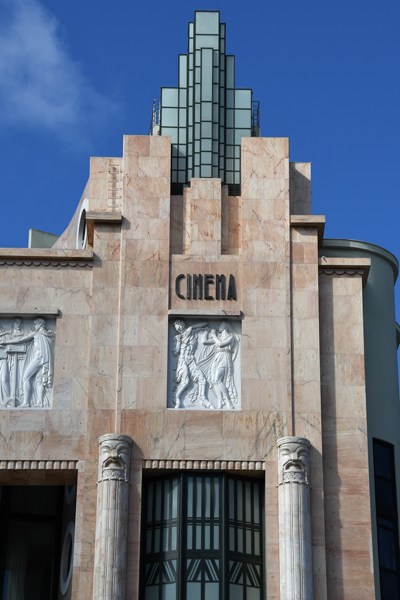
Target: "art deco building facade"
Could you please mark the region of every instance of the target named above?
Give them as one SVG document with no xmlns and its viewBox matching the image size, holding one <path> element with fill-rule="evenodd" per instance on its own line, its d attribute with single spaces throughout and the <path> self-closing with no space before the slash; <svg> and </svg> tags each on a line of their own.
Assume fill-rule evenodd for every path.
<svg viewBox="0 0 400 600">
<path fill-rule="evenodd" d="M 52 248 L 4 249 L 0 250 L 0 587 L 6 600 L 88 599 L 101 600 L 383 600 L 399 598 L 398 499 L 400 453 L 397 340 L 393 289 L 399 266 L 388 251 L 368 243 L 324 239 L 324 217 L 310 213 L 310 164 L 290 162 L 288 138 L 258 138 L 258 109 L 249 90 L 235 89 L 234 59 L 225 53 L 225 27 L 215 12 L 197 12 L 189 30 L 189 54 L 179 57 L 179 87 L 162 89 L 160 115 L 155 117 L 151 136 L 125 136 L 122 158 L 92 158 L 88 182 L 71 223 Z"/>
</svg>

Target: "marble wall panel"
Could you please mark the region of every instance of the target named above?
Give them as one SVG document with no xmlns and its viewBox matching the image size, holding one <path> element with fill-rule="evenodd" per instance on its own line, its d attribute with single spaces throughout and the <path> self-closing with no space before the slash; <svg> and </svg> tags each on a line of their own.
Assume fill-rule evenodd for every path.
<svg viewBox="0 0 400 600">
<path fill-rule="evenodd" d="M 184 252 L 183 248 L 184 228 L 184 195 L 172 195 L 171 197 L 170 212 L 171 210 L 170 219 L 170 250 L 171 254 L 181 254 Z"/>
<path fill-rule="evenodd" d="M 285 431 L 287 421 L 286 413 L 274 412 L 269 412 L 261 411 L 249 411 L 239 413 L 231 412 L 224 413 L 223 418 L 223 458 L 229 460 L 266 460 L 270 455 L 276 442 L 277 436 L 281 431 Z"/>
<path fill-rule="evenodd" d="M 250 263 L 245 265 L 246 267 L 242 275 L 243 286 L 250 290 L 252 286 L 254 289 L 285 290 L 287 282 L 287 268 L 282 262 L 266 262 L 268 263 L 254 264 Z"/>
<path fill-rule="evenodd" d="M 311 214 L 311 163 L 297 163 L 291 162 L 289 166 L 290 178 L 290 210 L 291 214 Z"/>
<path fill-rule="evenodd" d="M 286 379 L 280 379 L 274 378 L 268 379 L 250 378 L 244 377 L 242 380 L 242 409 L 245 411 L 258 411 L 256 410 L 278 412 L 286 410 L 287 404 L 288 383 Z"/>
<path fill-rule="evenodd" d="M 130 378 L 124 378 L 124 409 L 133 403 L 138 410 L 144 410 L 148 409 L 157 410 L 165 410 L 167 398 L 167 385 L 165 375 L 161 375 L 144 378 L 142 377 Z"/>
<path fill-rule="evenodd" d="M 97 375 L 92 373 L 89 380 L 90 382 L 90 391 L 88 395 L 88 405 L 96 410 L 107 409 L 112 409 L 115 404 L 116 384 L 112 376 L 101 374 Z"/>
<path fill-rule="evenodd" d="M 9 424 L 10 432 L 39 432 L 43 433 L 46 428 L 45 423 L 46 411 L 20 410 L 21 411 L 12 410 L 10 413 Z"/>
<path fill-rule="evenodd" d="M 139 320 L 139 314 L 125 314 L 121 315 L 122 329 L 122 342 L 124 346 L 135 346 L 138 342 Z"/>
<path fill-rule="evenodd" d="M 318 298 L 318 233 L 316 228 L 298 227 L 291 227 L 291 342 L 293 378 L 292 397 L 295 435 L 307 438 L 311 443 L 311 483 L 310 496 L 312 516 L 311 524 L 312 534 L 313 584 L 318 598 L 326 598 L 325 535 L 323 490 L 322 437 L 320 378 L 320 354 Z"/>
<path fill-rule="evenodd" d="M 258 289 L 248 289 L 243 295 L 242 305 L 244 314 L 250 318 L 261 317 L 283 317 L 288 318 L 289 314 L 289 307 L 287 303 L 287 292 L 283 289 L 277 289 L 260 288 Z"/>
<path fill-rule="evenodd" d="M 321 367 L 323 422 L 326 540 L 327 550 L 327 579 L 331 598 L 375 598 L 372 570 L 371 535 L 367 435 L 366 428 L 365 387 L 362 314 L 362 277 L 350 277 L 345 275 L 339 276 L 320 275 L 321 353 Z M 343 343 L 346 335 L 349 340 L 348 347 Z M 352 315 L 346 308 L 352 306 Z M 357 535 L 353 535 L 356 524 Z M 351 321 L 346 320 L 346 313 Z"/>
<path fill-rule="evenodd" d="M 120 248 L 121 242 L 118 235 L 118 238 L 113 231 L 106 236 L 103 232 L 99 231 L 106 228 L 101 224 L 95 224 L 93 249 L 96 255 L 94 262 L 94 266 L 95 268 L 98 261 L 118 261 L 120 257 Z"/>
<path fill-rule="evenodd" d="M 141 177 L 161 177 L 170 178 L 170 160 L 168 156 L 157 155 L 145 156 L 138 156 L 138 175 Z"/>
<path fill-rule="evenodd" d="M 265 562 L 266 584 L 266 594 L 268 598 L 273 598 L 279 600 L 280 596 L 279 553 L 279 530 L 278 507 L 278 485 L 276 459 L 276 439 L 278 439 L 281 431 L 287 428 L 283 422 L 286 418 L 281 415 L 282 419 L 281 423 L 275 419 L 273 427 L 269 435 L 270 441 L 266 447 L 268 459 L 265 463 Z M 272 446 L 270 444 L 274 435 L 276 436 Z"/>
<path fill-rule="evenodd" d="M 242 141 L 242 193 L 245 197 L 247 193 L 246 187 L 251 179 L 267 179 L 288 178 L 289 170 L 289 164 L 288 160 L 289 150 L 289 142 L 288 138 L 244 138 Z"/>
<path fill-rule="evenodd" d="M 142 460 L 133 458 L 131 461 L 130 484 L 129 518 L 127 552 L 127 563 L 129 566 L 129 577 L 127 577 L 127 598 L 138 598 L 139 590 L 140 568 L 140 535 L 141 513 L 142 489 Z M 135 448 L 132 449 L 134 454 Z"/>
<path fill-rule="evenodd" d="M 169 225 L 168 219 L 159 217 L 151 218 L 145 217 L 147 218 L 136 218 L 134 222 L 132 222 L 130 229 L 130 238 L 140 240 L 168 239 L 169 235 L 168 227 Z M 157 213 L 159 209 L 157 204 Z"/>
<path fill-rule="evenodd" d="M 168 310 L 167 306 L 168 298 L 168 289 L 162 288 L 131 287 L 130 287 L 125 287 L 124 292 L 123 312 L 127 315 L 166 315 Z"/>
<path fill-rule="evenodd" d="M 104 210 L 104 207 L 107 206 L 108 194 L 108 181 L 109 159 L 104 157 L 91 157 L 90 162 L 90 174 L 88 191 L 90 200 L 90 210 Z"/>
<path fill-rule="evenodd" d="M 55 434 L 78 436 L 85 436 L 87 427 L 87 414 L 85 410 L 70 409 L 66 410 L 53 409 L 45 412 L 43 416 L 45 424 L 45 433 L 50 436 Z"/>
<path fill-rule="evenodd" d="M 272 262 L 283 261 L 288 258 L 288 246 L 285 242 L 266 239 L 254 239 L 256 240 L 243 239 L 242 246 L 243 256 L 246 261 L 253 262 Z M 257 230 L 263 230 L 263 227 L 259 228 L 255 227 L 255 234 L 258 235 Z M 246 223 L 243 221 L 243 228 L 246 228 Z M 253 227 L 247 227 L 248 231 Z"/>
<path fill-rule="evenodd" d="M 97 460 L 86 460 L 79 463 L 77 486 L 77 507 L 75 523 L 75 532 L 73 566 L 72 597 L 90 598 L 92 595 L 92 588 L 94 561 L 95 528 L 97 491 Z"/>
<path fill-rule="evenodd" d="M 144 288 L 149 290 L 149 295 L 153 290 L 155 288 L 161 288 L 165 289 L 167 287 L 169 278 L 169 262 L 162 260 L 154 262 L 141 261 L 139 264 L 135 263 L 134 268 L 136 275 L 137 286 Z"/>
<path fill-rule="evenodd" d="M 172 409 L 167 411 L 165 409 L 156 411 L 142 410 L 136 414 L 139 424 L 136 438 L 138 447 L 146 458 L 157 458 L 177 460 L 182 459 L 195 459 L 201 458 L 205 460 L 217 459 L 222 456 L 222 449 L 223 437 L 222 433 L 223 421 L 223 413 L 219 411 L 210 413 L 185 411 L 181 411 Z M 132 416 L 124 412 L 125 430 L 131 430 L 135 423 Z"/>
<path fill-rule="evenodd" d="M 127 347 L 123 349 L 123 356 L 122 360 L 123 364 L 123 372 L 125 377 L 130 377 L 134 376 L 143 377 L 152 377 L 157 374 L 160 375 L 162 367 L 162 365 L 157 365 L 157 368 L 155 362 L 158 357 L 157 349 L 153 346 L 149 345 L 140 345 L 132 347 Z"/>
<path fill-rule="evenodd" d="M 241 250 L 242 240 L 242 204 L 240 196 L 229 196 L 227 186 L 224 186 L 222 190 L 221 223 L 221 250 L 222 254 L 239 254 Z"/>
<path fill-rule="evenodd" d="M 242 379 L 271 380 L 280 380 L 287 381 L 287 349 L 271 348 L 266 347 L 261 350 L 259 349 L 253 353 L 244 352 L 242 358 Z"/>
</svg>

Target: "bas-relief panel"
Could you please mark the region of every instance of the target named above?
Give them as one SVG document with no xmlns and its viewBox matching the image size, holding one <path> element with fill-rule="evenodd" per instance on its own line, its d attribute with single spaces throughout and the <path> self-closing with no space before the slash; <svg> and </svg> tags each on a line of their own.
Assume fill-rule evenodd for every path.
<svg viewBox="0 0 400 600">
<path fill-rule="evenodd" d="M 214 409 L 223 410 L 235 410 L 240 409 L 240 385 L 241 323 L 237 321 L 219 320 L 214 320 L 206 319 L 174 319 L 170 321 L 169 328 L 168 395 L 167 408 L 206 410 Z"/>
<path fill-rule="evenodd" d="M 26 318 L 14 317 L 0 317 L 0 409 L 9 408 L 47 408 L 52 406 L 53 394 L 53 378 L 55 331 L 55 319 L 39 317 Z"/>
</svg>

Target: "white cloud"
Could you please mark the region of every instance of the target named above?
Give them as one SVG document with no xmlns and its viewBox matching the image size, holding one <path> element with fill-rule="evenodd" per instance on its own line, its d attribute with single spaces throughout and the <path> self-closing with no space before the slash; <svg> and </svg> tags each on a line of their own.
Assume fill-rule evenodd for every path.
<svg viewBox="0 0 400 600">
<path fill-rule="evenodd" d="M 72 60 L 61 38 L 59 24 L 52 14 L 43 7 L 38 0 L 0 0 L 1 15 L 0 28 L 0 126 L 24 126 L 45 128 L 62 133 L 62 129 L 70 135 L 73 131 L 86 126 L 95 118 L 100 119 L 115 109 L 114 104 L 97 92 L 82 73 L 78 64 Z"/>
</svg>

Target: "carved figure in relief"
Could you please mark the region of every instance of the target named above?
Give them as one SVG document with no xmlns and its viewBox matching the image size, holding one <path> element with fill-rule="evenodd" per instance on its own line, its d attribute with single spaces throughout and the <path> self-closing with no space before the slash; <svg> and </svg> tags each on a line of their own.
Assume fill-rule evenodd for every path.
<svg viewBox="0 0 400 600">
<path fill-rule="evenodd" d="M 204 345 L 214 345 L 214 355 L 209 370 L 208 377 L 211 389 L 213 389 L 218 401 L 218 408 L 221 409 L 226 406 L 233 409 L 238 401 L 238 396 L 234 381 L 234 361 L 237 355 L 239 343 L 239 338 L 233 331 L 231 325 L 226 322 L 222 322 L 217 330 L 209 330 L 203 340 Z"/>
<path fill-rule="evenodd" d="M 178 320 L 174 322 L 174 327 L 176 331 L 173 348 L 173 354 L 178 357 L 175 380 L 178 385 L 175 390 L 174 397 L 174 404 L 175 408 L 185 408 L 185 403 L 184 392 L 188 392 L 191 384 L 195 384 L 187 399 L 192 403 L 199 401 L 204 408 L 213 408 L 206 396 L 206 387 L 207 381 L 206 377 L 196 362 L 195 354 L 198 344 L 198 334 L 199 330 L 206 327 L 207 323 L 202 322 L 186 327 L 184 321 Z"/>
<path fill-rule="evenodd" d="M 18 399 L 20 407 L 35 406 L 49 406 L 47 391 L 52 387 L 53 371 L 53 349 L 54 333 L 45 328 L 46 323 L 44 318 L 40 317 L 34 320 L 34 331 L 27 333 L 22 331 L 20 319 L 15 319 L 13 329 L 4 339 L 0 338 L 0 346 L 5 346 L 12 375 L 11 400 L 16 407 Z"/>
<path fill-rule="evenodd" d="M 27 348 L 25 344 L 14 344 L 13 342 L 18 340 L 26 333 L 22 327 L 22 318 L 16 317 L 13 322 L 13 327 L 7 338 L 7 346 L 6 350 L 8 355 L 8 363 L 10 375 L 10 390 L 11 396 L 10 400 L 13 405 L 16 406 L 19 398 L 23 395 L 22 380 L 22 372 L 25 361 Z"/>
<path fill-rule="evenodd" d="M 8 361 L 8 357 L 7 353 L 4 348 L 0 348 L 0 406 L 5 406 L 9 403 L 10 399 L 10 377 Z M 8 335 L 8 332 L 1 327 L 0 332 L 0 344 L 4 337 Z"/>
<path fill-rule="evenodd" d="M 279 483 L 308 483 L 309 463 L 309 442 L 300 438 L 296 441 L 289 438 L 287 442 L 283 442 L 280 446 L 279 451 Z"/>
</svg>

